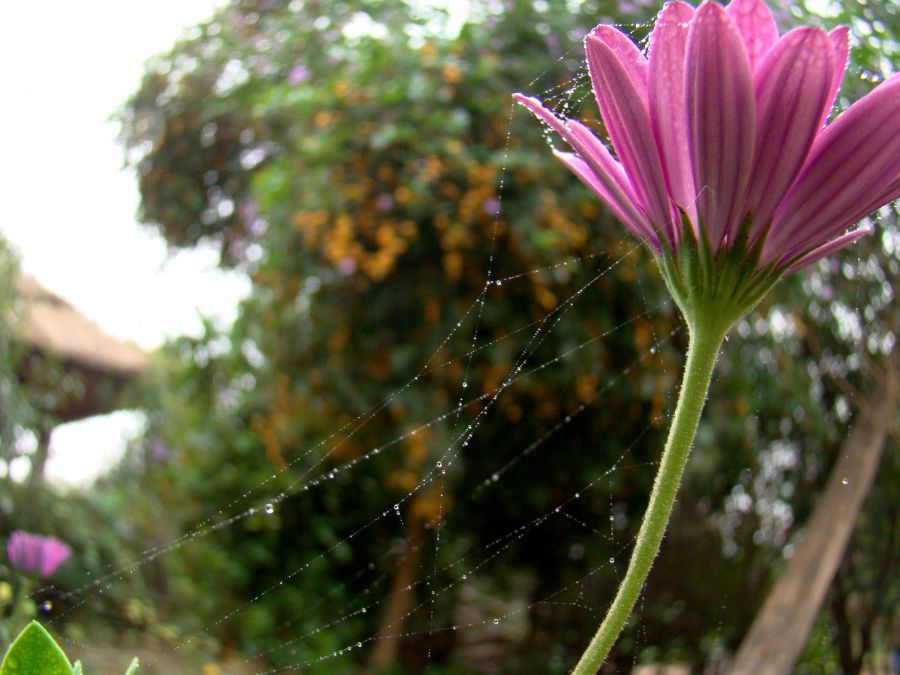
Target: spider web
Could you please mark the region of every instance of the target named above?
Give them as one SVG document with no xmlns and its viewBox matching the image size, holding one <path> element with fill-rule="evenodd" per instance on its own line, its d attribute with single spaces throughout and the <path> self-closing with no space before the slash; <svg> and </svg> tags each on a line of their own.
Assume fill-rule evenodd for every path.
<svg viewBox="0 0 900 675">
<path fill-rule="evenodd" d="M 601 471 L 581 476 L 575 489 L 555 495 L 540 512 L 521 518 L 503 534 L 473 549 L 460 545 L 455 528 L 459 518 L 485 504 L 484 518 L 489 518 L 493 493 L 528 472 L 535 458 L 558 451 L 555 443 L 572 425 L 596 413 L 608 400 L 620 395 L 622 382 L 648 366 L 641 358 L 618 368 L 573 409 L 561 412 L 543 434 L 507 450 L 465 493 L 452 488 L 452 475 L 466 447 L 479 443 L 483 421 L 496 414 L 504 397 L 559 368 L 588 347 L 630 328 L 634 322 L 672 309 L 637 282 L 633 315 L 541 361 L 535 358 L 554 332 L 572 321 L 570 309 L 591 302 L 588 291 L 620 265 L 640 264 L 639 243 L 630 242 L 624 254 L 602 251 L 501 277 L 495 276 L 493 250 L 484 271 L 484 287 L 458 317 L 454 328 L 435 345 L 414 376 L 365 412 L 352 415 L 332 433 L 177 538 L 147 549 L 127 565 L 118 565 L 66 592 L 70 607 L 60 612 L 43 606 L 45 618 L 63 620 L 155 561 L 252 518 L 275 517 L 290 499 L 313 497 L 322 486 L 338 484 L 350 492 L 365 466 L 401 449 L 403 444 L 438 427 L 449 429 L 449 441 L 412 487 L 389 508 L 360 512 L 351 531 L 288 573 L 269 580 L 255 596 L 235 600 L 226 611 L 200 629 L 179 636 L 172 650 L 177 653 L 199 648 L 220 628 L 237 620 L 270 595 L 330 562 L 333 553 L 370 537 L 376 528 L 396 525 L 405 534 L 379 557 L 362 561 L 352 576 L 356 590 L 326 589 L 306 611 L 322 618 L 314 628 L 299 628 L 291 638 L 258 650 L 244 662 L 248 669 L 258 669 L 260 663 L 279 663 L 256 672 L 273 673 L 353 669 L 360 655 L 386 642 L 412 640 L 423 646 L 425 663 L 435 661 L 435 648 L 451 633 L 456 645 L 470 656 L 495 644 L 515 644 L 530 622 L 575 610 L 600 621 L 613 589 L 597 590 L 597 577 L 621 576 L 633 543 L 612 484 L 624 470 L 654 473 L 655 464 L 639 459 L 634 451 L 664 419 L 648 419 L 622 451 Z M 540 595 L 526 591 L 491 588 L 491 567 L 524 545 L 539 542 L 556 550 L 560 566 L 582 561 L 588 539 L 602 544 L 605 555 L 582 564 L 583 574 Z M 529 277 L 576 270 L 586 281 L 536 320 L 523 319 L 498 339 L 482 339 L 483 314 L 505 299 L 495 291 L 528 282 Z M 395 402 L 414 395 L 430 372 L 455 372 L 459 365 L 459 394 L 442 409 L 436 409 L 350 459 L 341 459 L 340 448 L 359 435 Z M 374 614 L 380 615 L 400 595 L 412 599 L 392 620 L 311 657 L 304 645 Z M 514 344 L 517 357 L 493 389 L 479 393 L 468 390 L 473 363 L 501 345 Z M 584 67 L 566 83 L 536 93 L 563 116 L 574 116 L 589 99 Z M 437 495 L 438 513 L 426 526 L 427 538 L 410 536 L 408 506 L 426 491 Z M 543 541 L 549 525 L 562 520 L 570 522 L 578 534 L 568 541 Z M 547 653 L 546 672 L 563 672 L 571 665 L 562 651 Z M 651 334 L 650 355 L 678 337 L 678 327 L 663 334 Z M 405 560 L 412 560 L 412 581 L 392 587 L 392 577 Z M 640 624 L 643 600 L 637 610 L 638 624 L 633 636 L 638 645 L 652 640 Z M 620 25 L 620 29 L 646 36 L 648 24 Z M 509 175 L 505 166 L 497 186 L 501 205 Z M 586 501 L 607 504 L 603 511 L 581 509 Z M 659 359 L 651 367 L 662 367 L 669 380 L 677 376 Z M 530 92 L 541 85 L 543 73 L 522 89 Z M 69 637 L 73 654 L 88 644 Z M 456 607 L 450 621 L 446 621 L 445 606 Z M 511 106 L 510 117 L 528 114 Z M 496 217 L 492 243 L 497 243 Z"/>
</svg>

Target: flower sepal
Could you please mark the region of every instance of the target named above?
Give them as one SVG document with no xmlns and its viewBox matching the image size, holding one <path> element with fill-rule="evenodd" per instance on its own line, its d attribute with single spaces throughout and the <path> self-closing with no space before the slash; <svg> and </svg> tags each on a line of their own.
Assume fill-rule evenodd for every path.
<svg viewBox="0 0 900 675">
<path fill-rule="evenodd" d="M 683 211 L 678 243 L 674 248 L 663 241 L 661 248 L 654 253 L 663 277 L 671 294 L 682 313 L 692 333 L 700 329 L 724 336 L 737 321 L 751 310 L 785 273 L 785 267 L 774 263 L 761 267 L 759 262 L 762 251 L 762 238 L 750 242 L 750 217 L 745 222 L 731 243 L 713 247 L 702 224 L 696 228 Z"/>
</svg>

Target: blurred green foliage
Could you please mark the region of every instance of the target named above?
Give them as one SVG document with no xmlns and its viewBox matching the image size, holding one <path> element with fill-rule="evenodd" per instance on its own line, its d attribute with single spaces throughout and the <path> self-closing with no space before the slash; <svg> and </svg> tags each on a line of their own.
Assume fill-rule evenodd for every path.
<svg viewBox="0 0 900 675">
<path fill-rule="evenodd" d="M 597 120 L 582 70 L 581 36 L 597 22 L 616 22 L 643 39 L 656 6 L 605 2 L 473 2 L 465 25 L 436 7 L 388 0 L 297 1 L 231 2 L 148 67 L 142 85 L 122 111 L 124 145 L 142 190 L 141 218 L 176 248 L 214 242 L 224 265 L 247 272 L 254 285 L 233 326 L 207 325 L 203 336 L 175 340 L 161 352 L 143 393 L 149 424 L 147 436 L 90 495 L 49 502 L 40 515 L 64 524 L 84 568 L 73 571 L 72 632 L 89 623 L 142 630 L 168 642 L 254 655 L 274 665 L 304 664 L 303 673 L 356 672 L 369 656 L 407 554 L 415 558 L 411 611 L 398 627 L 398 661 L 407 672 L 567 672 L 611 597 L 647 499 L 686 337 L 649 257 L 552 156 L 534 120 L 511 105 L 510 92 L 522 90 L 559 103 L 587 101 L 575 114 Z M 886 208 L 860 247 L 784 283 L 743 323 L 727 345 L 670 532 L 635 621 L 612 662 L 622 673 L 638 659 L 722 664 L 737 646 L 821 487 L 854 413 L 852 390 L 865 392 L 895 337 L 899 236 L 896 210 Z M 897 470 L 884 470 L 873 491 L 840 582 L 871 605 L 869 628 L 852 600 L 823 620 L 834 641 L 815 640 L 799 672 L 814 672 L 823 659 L 839 662 L 839 633 L 897 631 L 887 603 L 897 596 L 897 582 L 879 577 L 887 537 L 896 535 Z M 897 12 L 890 2 L 836 5 L 824 25 L 851 18 L 858 37 L 843 95 L 851 102 L 872 86 L 870 74 L 896 66 Z M 799 6 L 781 17 L 782 28 L 809 15 Z M 102 596 L 75 579 L 104 577 Z"/>
<path fill-rule="evenodd" d="M 17 284 L 18 270 L 18 258 L 5 240 L 0 236 L 0 315 L 4 320 L 0 321 L 0 459 L 6 464 L 16 456 L 14 446 L 17 426 L 30 417 L 25 402 L 25 395 L 19 384 L 16 372 L 19 354 L 14 341 L 16 323 L 19 319 L 20 308 Z"/>
<path fill-rule="evenodd" d="M 525 671 L 534 662 L 563 672 L 597 619 L 582 603 L 603 607 L 617 577 L 613 566 L 600 563 L 628 540 L 644 505 L 684 338 L 651 264 L 552 158 L 528 116 L 510 110 L 509 93 L 522 88 L 565 103 L 586 93 L 579 46 L 584 29 L 603 19 L 632 26 L 639 40 L 653 8 L 585 3 L 575 10 L 532 2 L 473 3 L 471 20 L 455 35 L 440 10 L 395 2 L 235 3 L 150 67 L 140 90 L 126 109 L 124 140 L 140 179 L 143 217 L 177 247 L 214 240 L 225 264 L 247 270 L 255 284 L 235 327 L 171 345 L 151 429 L 172 452 L 173 470 L 157 469 L 160 489 L 177 499 L 184 527 L 277 496 L 274 515 L 260 513 L 167 557 L 161 564 L 212 566 L 215 588 L 183 587 L 190 619 L 277 661 L 305 662 L 374 634 L 389 584 L 417 527 L 440 526 L 440 537 L 426 537 L 418 582 L 418 604 L 432 588 L 450 588 L 404 621 L 402 658 L 410 669 L 445 662 L 463 667 L 479 646 L 500 644 L 500 668 Z M 786 286 L 747 322 L 723 366 L 671 547 L 645 598 L 639 630 L 623 642 L 616 661 L 626 665 L 650 645 L 664 645 L 660 658 L 679 656 L 697 663 L 736 645 L 750 621 L 780 552 L 809 508 L 848 423 L 835 385 L 816 373 L 822 353 L 811 354 L 804 336 L 813 332 L 837 360 L 856 351 L 855 339 L 841 341 L 841 318 L 826 301 L 811 318 L 805 310 L 826 283 L 841 294 L 836 261 Z M 489 605 L 518 597 L 532 608 L 523 634 L 488 631 Z M 525 368 L 568 354 L 548 368 L 515 381 L 482 418 L 483 401 L 451 413 L 461 396 L 491 395 L 515 371 L 522 348 L 528 350 Z M 491 544 L 564 502 L 589 480 L 602 476 L 602 488 L 585 491 L 565 512 L 491 556 Z M 875 274 L 867 288 L 856 282 L 844 309 L 862 314 L 889 282 Z M 461 638 L 442 631 L 473 610 L 480 626 Z M 854 51 L 861 64 L 876 64 L 882 45 L 862 40 Z M 866 66 L 854 65 L 846 95 L 855 100 L 870 82 L 853 78 Z M 506 335 L 549 314 L 547 331 Z M 721 571 L 722 586 L 695 583 L 711 567 Z M 584 525 L 611 518 L 616 528 L 607 537 Z M 482 484 L 509 461 L 515 464 L 486 490 Z M 399 502 L 403 517 L 371 519 Z M 624 255 L 570 304 L 565 300 Z M 574 593 L 539 602 L 582 578 Z M 867 375 L 861 365 L 850 376 L 863 389 Z M 346 656 L 323 668 L 356 668 Z M 626 465 L 606 474 L 628 447 Z M 465 608 L 469 586 L 480 608 Z M 465 583 L 461 575 L 475 567 L 477 582 Z M 884 254 L 863 254 L 879 269 Z M 535 452 L 522 453 L 553 432 Z M 745 513 L 742 489 L 754 506 Z M 467 359 L 467 349 L 490 345 Z"/>
</svg>

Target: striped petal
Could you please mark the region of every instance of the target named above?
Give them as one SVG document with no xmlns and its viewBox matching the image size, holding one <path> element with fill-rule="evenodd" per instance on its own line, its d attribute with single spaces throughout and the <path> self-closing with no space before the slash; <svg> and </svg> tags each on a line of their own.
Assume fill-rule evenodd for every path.
<svg viewBox="0 0 900 675">
<path fill-rule="evenodd" d="M 612 26 L 601 24 L 594 28 L 591 34 L 609 47 L 617 56 L 621 64 L 628 72 L 632 79 L 642 91 L 646 92 L 648 80 L 648 64 L 646 58 L 630 38 Z"/>
<path fill-rule="evenodd" d="M 616 49 L 606 44 L 608 33 L 591 34 L 585 40 L 589 69 L 594 90 L 610 140 L 635 191 L 651 222 L 664 233 L 669 241 L 676 241 L 673 213 L 668 197 L 663 170 L 650 121 L 645 88 L 631 76 L 632 66 L 623 63 Z"/>
<path fill-rule="evenodd" d="M 761 0 L 732 0 L 727 7 L 727 12 L 734 22 L 745 46 L 750 64 L 753 71 L 762 60 L 768 50 L 776 41 L 778 37 L 778 30 L 773 16 L 767 5 Z"/>
<path fill-rule="evenodd" d="M 573 153 L 554 151 L 554 155 L 565 165 L 606 205 L 617 219 L 621 222 L 641 241 L 658 251 L 660 247 L 658 239 L 651 227 L 644 221 L 634 221 L 620 206 L 619 202 L 608 192 L 603 184 L 585 161 Z"/>
<path fill-rule="evenodd" d="M 873 194 L 866 200 L 861 200 L 855 211 L 847 212 L 841 220 L 829 225 L 827 232 L 840 232 L 853 225 L 880 208 L 900 197 L 900 175 L 898 175 L 892 183 L 879 192 Z M 792 259 L 799 255 L 804 255 L 811 247 L 815 247 L 825 233 L 820 233 L 818 237 L 797 243 L 781 257 L 785 260 Z"/>
<path fill-rule="evenodd" d="M 798 260 L 786 271 L 788 275 L 810 265 L 854 243 L 871 232 L 868 228 L 862 227 L 846 233 L 819 247 L 813 250 Z"/>
<path fill-rule="evenodd" d="M 594 182 L 602 186 L 602 198 L 611 208 L 618 218 L 634 231 L 644 232 L 651 229 L 638 205 L 632 188 L 620 164 L 614 159 L 606 148 L 588 128 L 576 121 L 563 122 L 543 106 L 538 99 L 517 93 L 512 97 L 549 126 L 575 150 L 593 174 L 593 182 L 588 184 L 580 173 L 581 165 L 559 157 L 562 161 L 594 190 Z"/>
<path fill-rule="evenodd" d="M 687 111 L 684 86 L 684 59 L 689 23 L 694 13 L 693 7 L 683 2 L 675 1 L 666 4 L 658 16 L 649 41 L 649 78 L 648 95 L 651 120 L 659 147 L 668 188 L 674 202 L 687 212 L 692 223 L 697 223 L 695 204 L 696 195 L 687 138 Z"/>
<path fill-rule="evenodd" d="M 756 148 L 747 197 L 747 208 L 753 213 L 753 239 L 766 229 L 775 209 L 795 179 L 820 129 L 828 108 L 834 71 L 832 42 L 824 31 L 810 27 L 800 27 L 786 34 L 767 54 L 754 74 L 756 97 Z"/>
<path fill-rule="evenodd" d="M 850 224 L 891 199 L 892 190 L 900 175 L 900 74 L 895 74 L 844 112 L 820 134 L 798 179 L 776 210 L 763 253 L 763 263 L 779 259 L 786 253 L 802 247 L 815 248 L 845 229 Z"/>
<path fill-rule="evenodd" d="M 698 192 L 697 204 L 700 219 L 714 249 L 719 247 L 732 230 L 739 228 L 744 218 L 744 197 L 754 152 L 755 107 L 750 65 L 744 45 L 735 24 L 723 8 L 713 2 L 706 2 L 697 10 L 689 30 L 685 63 L 686 94 L 688 103 L 688 138 L 693 166 L 694 183 Z"/>
<path fill-rule="evenodd" d="M 577 145 L 584 160 L 602 180 L 607 176 L 610 180 L 611 195 L 621 204 L 631 223 L 642 229 L 653 230 L 652 226 L 648 222 L 639 206 L 639 202 L 624 170 L 620 163 L 614 159 L 607 148 L 593 133 L 589 128 L 576 120 L 568 120 L 565 127 Z"/>
</svg>

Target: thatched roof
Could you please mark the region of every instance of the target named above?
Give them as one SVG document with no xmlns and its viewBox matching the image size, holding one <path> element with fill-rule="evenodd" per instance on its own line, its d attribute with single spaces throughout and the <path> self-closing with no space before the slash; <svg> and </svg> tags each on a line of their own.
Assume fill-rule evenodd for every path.
<svg viewBox="0 0 900 675">
<path fill-rule="evenodd" d="M 20 315 L 15 324 L 16 338 L 33 357 L 23 360 L 19 376 L 26 380 L 41 379 L 40 359 L 47 358 L 60 364 L 67 373 L 76 375 L 83 381 L 76 391 L 55 391 L 48 404 L 50 411 L 61 421 L 69 421 L 112 411 L 119 407 L 118 399 L 124 385 L 147 371 L 148 356 L 136 346 L 107 335 L 95 324 L 61 298 L 40 285 L 36 280 L 26 275 L 19 275 L 18 287 L 22 302 Z"/>
<path fill-rule="evenodd" d="M 19 292 L 24 301 L 24 312 L 17 331 L 20 340 L 66 361 L 114 375 L 133 377 L 147 371 L 147 356 L 138 347 L 105 334 L 100 328 L 61 298 L 40 285 L 34 278 L 22 274 L 18 281 Z"/>
</svg>

